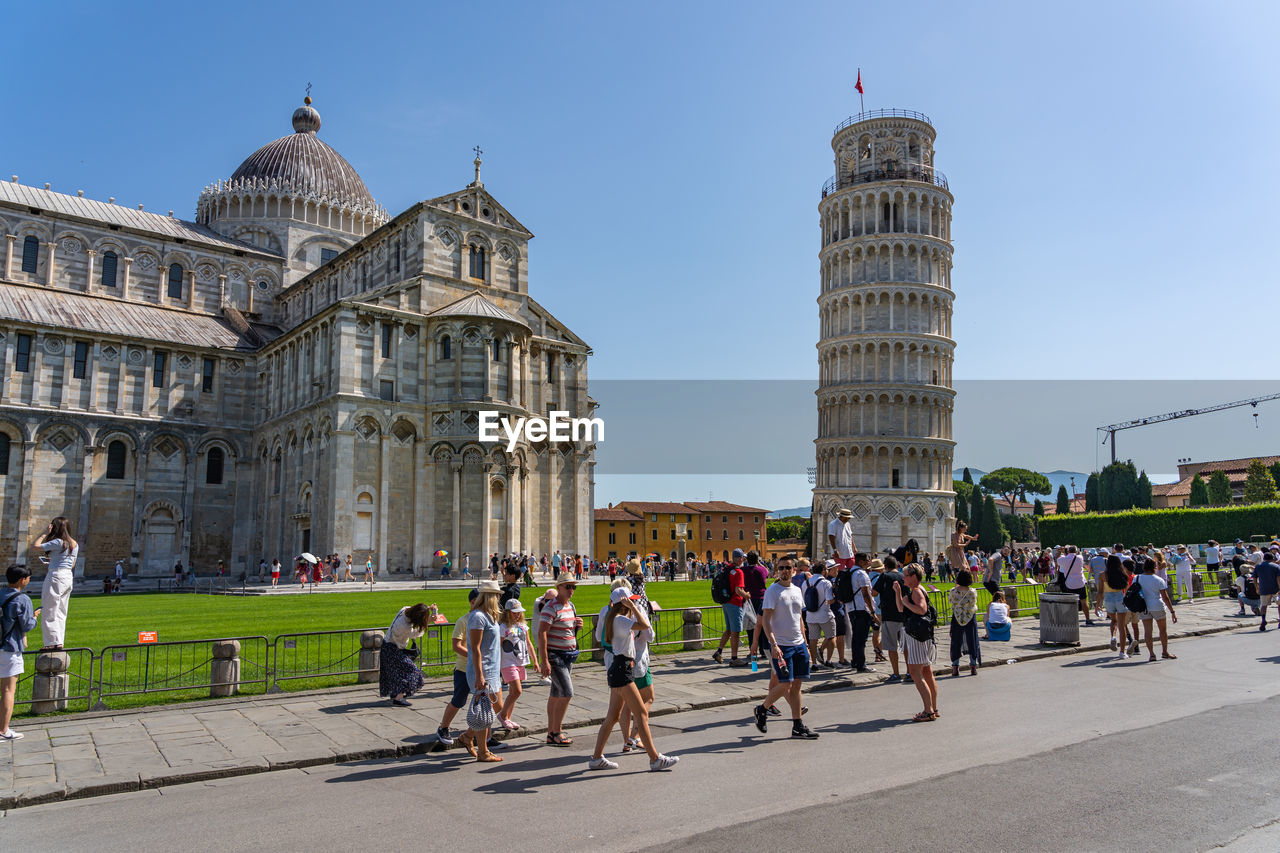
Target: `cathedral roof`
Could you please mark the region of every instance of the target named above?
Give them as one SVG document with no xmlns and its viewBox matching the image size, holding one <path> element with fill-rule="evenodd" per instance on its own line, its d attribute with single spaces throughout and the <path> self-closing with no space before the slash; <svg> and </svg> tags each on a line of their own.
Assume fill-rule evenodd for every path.
<svg viewBox="0 0 1280 853">
<path fill-rule="evenodd" d="M 517 324 L 528 328 L 529 324 L 523 319 L 503 309 L 487 299 L 479 291 L 475 291 L 470 294 L 431 312 L 427 316 L 440 317 L 470 316 L 490 320 L 496 319 Z"/>
<path fill-rule="evenodd" d="M 307 103 L 294 112 L 292 121 L 295 132 L 270 142 L 253 153 L 239 166 L 230 178 L 230 184 L 258 182 L 262 186 L 275 186 L 286 192 L 329 198 L 356 208 L 377 209 L 377 203 L 356 171 L 340 154 L 316 137 L 322 121 L 307 97 Z"/>
<path fill-rule="evenodd" d="M 206 226 L 172 217 L 78 196 L 74 196 L 12 182 L 0 182 L 0 206 L 9 205 L 26 209 L 31 208 L 91 223 L 115 226 L 164 237 L 175 238 L 228 250 L 278 257 L 277 253 L 219 235 Z"/>
<path fill-rule="evenodd" d="M 133 340 L 188 342 L 204 347 L 249 351 L 257 349 L 263 341 L 276 336 L 279 331 L 256 325 L 253 330 L 237 331 L 226 321 L 209 315 L 122 300 L 118 298 L 77 293 L 64 290 L 0 282 L 0 320 L 121 337 Z"/>
</svg>

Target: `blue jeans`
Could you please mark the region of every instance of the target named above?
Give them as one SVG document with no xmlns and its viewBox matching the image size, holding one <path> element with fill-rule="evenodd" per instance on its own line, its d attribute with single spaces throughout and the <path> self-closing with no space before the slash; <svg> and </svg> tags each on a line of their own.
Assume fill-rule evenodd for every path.
<svg viewBox="0 0 1280 853">
<path fill-rule="evenodd" d="M 952 619 L 950 625 L 950 655 L 952 666 L 958 666 L 960 661 L 963 643 L 967 641 L 969 652 L 970 666 L 979 666 L 981 662 L 977 628 L 977 617 L 970 619 L 968 623 L 962 626 Z"/>
</svg>

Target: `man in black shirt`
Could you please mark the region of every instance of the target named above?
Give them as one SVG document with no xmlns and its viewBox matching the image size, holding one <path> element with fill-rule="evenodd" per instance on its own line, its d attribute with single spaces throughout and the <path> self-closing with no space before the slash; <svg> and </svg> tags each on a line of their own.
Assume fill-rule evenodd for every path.
<svg viewBox="0 0 1280 853">
<path fill-rule="evenodd" d="M 893 584 L 906 585 L 897 562 L 892 556 L 886 556 L 883 560 L 884 570 L 875 583 L 873 589 L 879 595 L 881 614 L 881 628 L 880 632 L 882 649 L 887 652 L 893 672 L 891 676 L 886 679 L 886 683 L 896 683 L 904 681 L 899 672 L 899 651 L 903 645 L 905 615 L 898 608 Z"/>
<path fill-rule="evenodd" d="M 503 585 L 500 597 L 500 604 L 503 608 L 508 600 L 519 600 L 521 591 L 520 576 L 524 568 L 514 565 L 508 561 L 504 561 L 502 567 Z"/>
</svg>

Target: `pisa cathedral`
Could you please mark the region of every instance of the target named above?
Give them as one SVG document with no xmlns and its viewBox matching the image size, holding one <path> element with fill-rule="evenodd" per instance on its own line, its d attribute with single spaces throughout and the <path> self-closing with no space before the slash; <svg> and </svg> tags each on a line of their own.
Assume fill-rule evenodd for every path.
<svg viewBox="0 0 1280 853">
<path fill-rule="evenodd" d="M 818 413 L 815 486 L 812 508 L 817 554 L 828 552 L 825 529 L 840 507 L 849 507 L 859 549 L 878 553 L 915 537 L 923 550 L 936 555 L 946 547 L 954 521 L 952 413 L 954 397 L 952 371 L 951 207 L 953 200 L 945 176 L 934 167 L 935 131 L 927 115 L 905 110 L 877 110 L 853 116 L 834 131 L 835 176 L 823 187 L 819 209 L 821 228 L 821 268 Z"/>
<path fill-rule="evenodd" d="M 318 137 L 321 118 L 308 99 L 292 116 L 293 132 L 258 149 L 229 176 L 200 192 L 194 222 L 23 184 L 0 181 L 0 230 L 6 240 L 0 296 L 0 490 L 0 549 L 25 564 L 31 542 L 53 516 L 66 515 L 83 544 L 78 576 L 106 574 L 120 558 L 138 577 L 168 576 L 177 560 L 205 574 L 223 559 L 233 577 L 277 556 L 286 563 L 300 551 L 350 553 L 358 565 L 371 555 L 379 574 L 425 573 L 439 548 L 483 562 L 487 553 L 525 550 L 591 553 L 594 448 L 590 443 L 520 444 L 513 450 L 477 441 L 478 409 L 525 417 L 562 409 L 583 418 L 595 408 L 587 393 L 588 345 L 529 295 L 528 231 L 484 189 L 477 152 L 474 182 L 456 192 L 421 202 L 393 217 L 378 205 L 353 166 Z"/>
</svg>

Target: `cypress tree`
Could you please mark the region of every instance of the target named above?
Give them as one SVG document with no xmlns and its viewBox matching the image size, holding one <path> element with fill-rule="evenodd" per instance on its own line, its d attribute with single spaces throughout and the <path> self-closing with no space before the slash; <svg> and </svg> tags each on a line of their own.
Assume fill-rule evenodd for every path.
<svg viewBox="0 0 1280 853">
<path fill-rule="evenodd" d="M 1148 509 L 1152 508 L 1152 485 L 1144 469 L 1138 478 L 1136 486 L 1137 490 L 1137 501 L 1136 506 L 1139 508 Z"/>
<path fill-rule="evenodd" d="M 981 491 L 975 487 L 972 492 L 969 513 L 969 532 L 973 535 L 980 535 L 984 513 L 984 506 Z"/>
<path fill-rule="evenodd" d="M 1214 471 L 1208 482 L 1206 501 L 1207 505 L 1224 506 L 1231 504 L 1232 500 L 1232 490 L 1229 478 L 1223 471 Z"/>
<path fill-rule="evenodd" d="M 1005 534 L 993 496 L 987 496 L 982 505 L 982 518 L 978 544 L 985 551 L 992 551 L 998 549 L 1004 542 Z"/>
<path fill-rule="evenodd" d="M 1097 512 L 1101 510 L 1099 475 L 1097 472 L 1092 472 L 1089 476 L 1086 482 L 1085 496 L 1086 508 L 1086 512 Z"/>
<path fill-rule="evenodd" d="M 1210 500 L 1208 488 L 1205 482 L 1198 472 L 1193 477 L 1190 484 L 1190 492 L 1189 505 L 1192 507 L 1200 507 L 1210 505 Z"/>
<path fill-rule="evenodd" d="M 1033 512 L 1033 516 L 1045 516 L 1045 510 L 1042 501 L 1038 498 L 1034 501 Z"/>
<path fill-rule="evenodd" d="M 1060 515 L 1070 514 L 1070 500 L 1064 483 L 1059 488 L 1056 500 L 1056 512 Z"/>
<path fill-rule="evenodd" d="M 974 481 L 968 466 L 963 469 L 962 481 L 971 485 L 974 484 Z"/>
</svg>

